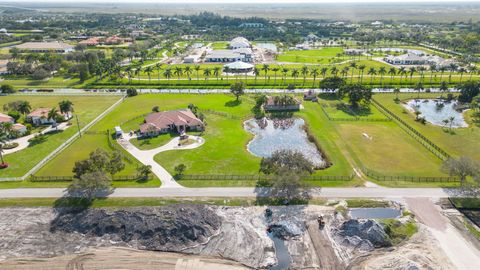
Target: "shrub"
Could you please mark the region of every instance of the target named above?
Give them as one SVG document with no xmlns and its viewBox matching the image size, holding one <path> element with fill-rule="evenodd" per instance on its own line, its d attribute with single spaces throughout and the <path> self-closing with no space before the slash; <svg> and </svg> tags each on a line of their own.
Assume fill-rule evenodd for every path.
<svg viewBox="0 0 480 270">
<path fill-rule="evenodd" d="M 15 93 L 15 88 L 14 90 L 13 86 L 6 84 L 5 84 L 0 87 L 1 93 L 6 94 Z"/>
<path fill-rule="evenodd" d="M 127 91 L 127 96 L 130 97 L 137 96 L 138 94 L 137 89 L 133 88 L 128 88 Z"/>
</svg>

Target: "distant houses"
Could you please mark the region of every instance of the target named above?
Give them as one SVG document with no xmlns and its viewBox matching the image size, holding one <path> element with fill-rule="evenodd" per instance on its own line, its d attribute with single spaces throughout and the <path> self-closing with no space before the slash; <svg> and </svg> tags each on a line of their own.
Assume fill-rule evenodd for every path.
<svg viewBox="0 0 480 270">
<path fill-rule="evenodd" d="M 8 115 L 1 113 L 0 114 L 0 124 L 4 124 L 6 123 L 11 124 L 11 129 L 21 136 L 27 132 L 27 127 L 19 123 L 15 123 L 15 119 L 12 117 Z"/>
<path fill-rule="evenodd" d="M 435 65 L 438 67 L 449 67 L 452 63 L 456 63 L 456 61 L 452 59 L 445 59 L 439 56 L 433 55 L 426 55 L 409 52 L 410 53 L 403 54 L 398 56 L 394 56 L 390 55 L 384 58 L 384 61 L 390 64 L 395 65 Z"/>
<path fill-rule="evenodd" d="M 28 42 L 18 45 L 15 46 L 18 50 L 23 51 L 42 53 L 49 52 L 62 53 L 66 53 L 74 51 L 74 46 L 63 42 Z"/>
<path fill-rule="evenodd" d="M 204 123 L 198 118 L 195 115 L 191 110 L 187 109 L 179 109 L 181 110 L 176 110 L 152 113 L 146 116 L 144 123 L 140 125 L 139 131 L 139 135 L 143 137 L 149 137 L 156 136 L 160 134 L 172 132 L 176 132 L 181 135 L 188 131 L 200 131 L 204 130 Z"/>
<path fill-rule="evenodd" d="M 284 95 L 282 96 L 267 96 L 266 100 L 263 106 L 264 110 L 268 112 L 269 111 L 293 111 L 300 110 L 301 103 L 295 98 L 290 96 Z"/>
<path fill-rule="evenodd" d="M 58 119 L 53 119 L 48 117 L 48 115 L 51 110 L 51 108 L 37 108 L 28 114 L 26 118 L 26 121 L 31 123 L 35 125 L 44 125 L 56 123 Z M 63 121 L 66 121 L 72 118 L 72 114 L 69 112 L 65 113 L 58 113 L 59 119 Z"/>
</svg>

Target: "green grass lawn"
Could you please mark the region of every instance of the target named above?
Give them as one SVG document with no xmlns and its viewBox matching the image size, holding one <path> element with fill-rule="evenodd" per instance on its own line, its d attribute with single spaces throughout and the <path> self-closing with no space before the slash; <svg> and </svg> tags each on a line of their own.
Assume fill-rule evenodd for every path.
<svg viewBox="0 0 480 270">
<path fill-rule="evenodd" d="M 71 88 L 80 87 L 83 85 L 78 78 L 74 78 L 66 76 L 56 76 L 43 80 L 35 80 L 28 78 L 14 78 L 9 76 L 4 78 L 1 84 L 9 84 L 13 86 L 18 89 L 29 88 Z"/>
<path fill-rule="evenodd" d="M 428 124 L 422 124 L 414 120 L 415 116 L 407 110 L 400 104 L 394 103 L 394 95 L 384 94 L 377 94 L 373 97 L 388 109 L 394 113 L 433 142 L 450 154 L 457 157 L 460 156 L 467 156 L 480 161 L 480 127 L 470 122 L 468 128 L 462 128 L 454 129 L 454 133 L 446 132 L 444 128 L 427 123 Z M 403 101 L 416 98 L 419 96 L 411 92 L 411 94 L 405 93 L 398 96 Z M 429 93 L 431 94 L 424 93 L 420 95 L 421 98 L 437 98 L 441 94 Z"/>
<path fill-rule="evenodd" d="M 220 50 L 227 49 L 229 44 L 229 42 L 227 41 L 215 41 L 217 42 L 212 42 L 212 46 L 211 44 L 213 50 Z"/>
<path fill-rule="evenodd" d="M 343 48 L 339 47 L 331 47 L 315 50 L 310 50 L 288 51 L 282 54 L 278 55 L 277 61 L 282 62 L 310 63 L 327 64 L 331 59 L 335 58 L 337 54 L 343 53 Z"/>
<path fill-rule="evenodd" d="M 323 108 L 330 118 L 335 119 L 351 119 L 353 120 L 357 118 L 363 119 L 367 119 L 380 120 L 380 119 L 387 120 L 388 118 L 383 114 L 374 106 L 361 106 L 357 108 L 353 108 L 345 101 L 333 101 L 324 103 Z"/>
<path fill-rule="evenodd" d="M 58 103 L 63 100 L 67 99 L 73 102 L 75 111 L 74 113 L 78 116 L 81 127 L 92 121 L 95 117 L 113 104 L 119 97 L 98 96 L 94 97 L 68 96 L 5 96 L 0 98 L 0 110 L 6 103 L 18 100 L 25 100 L 29 101 L 33 109 L 40 107 L 58 107 Z M 18 177 L 23 175 L 31 169 L 35 165 L 79 130 L 73 125 L 62 132 L 47 136 L 47 139 L 43 142 L 27 148 L 18 152 L 11 154 L 5 156 L 5 160 L 11 165 L 6 169 L 0 170 L 0 177 Z M 60 168 L 65 169 L 58 166 L 55 170 Z"/>
<path fill-rule="evenodd" d="M 393 122 L 383 122 L 379 123 L 363 122 L 342 122 L 337 124 L 337 128 L 342 137 L 353 153 L 364 166 L 381 174 L 386 175 L 430 176 L 446 176 L 440 171 L 441 161 L 405 132 Z M 369 138 L 363 135 L 367 134 Z"/>
</svg>

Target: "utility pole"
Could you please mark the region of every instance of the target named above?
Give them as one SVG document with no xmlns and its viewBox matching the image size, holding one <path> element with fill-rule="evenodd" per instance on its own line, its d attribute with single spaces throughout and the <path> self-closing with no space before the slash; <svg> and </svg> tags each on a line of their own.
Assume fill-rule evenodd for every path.
<svg viewBox="0 0 480 270">
<path fill-rule="evenodd" d="M 75 115 L 76 120 L 77 124 L 78 131 L 80 139 L 82 137 L 79 123 L 78 116 L 79 115 Z"/>
</svg>

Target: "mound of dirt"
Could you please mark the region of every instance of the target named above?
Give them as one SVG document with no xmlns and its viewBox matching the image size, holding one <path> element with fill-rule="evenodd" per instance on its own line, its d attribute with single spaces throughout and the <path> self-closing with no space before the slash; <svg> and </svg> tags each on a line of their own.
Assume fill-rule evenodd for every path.
<svg viewBox="0 0 480 270">
<path fill-rule="evenodd" d="M 210 207 L 202 205 L 179 205 L 159 208 L 147 208 L 145 207 L 137 209 L 133 208 L 118 210 L 102 209 L 89 209 L 82 212 L 70 212 L 59 214 L 51 223 L 50 232 L 66 232 L 70 233 L 75 232 L 87 235 L 101 237 L 107 235 L 114 241 L 122 241 L 128 243 L 133 243 L 141 248 L 149 250 L 168 251 L 180 251 L 208 241 L 213 235 L 217 234 L 221 226 L 222 220 Z"/>
<path fill-rule="evenodd" d="M 350 219 L 342 224 L 338 229 L 337 234 L 344 237 L 348 240 L 355 244 L 359 244 L 359 243 L 368 245 L 369 244 L 364 242 L 367 241 L 375 247 L 387 247 L 392 245 L 390 239 L 384 230 L 383 226 L 374 220 L 364 220 Z"/>
</svg>

